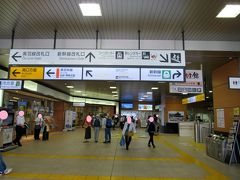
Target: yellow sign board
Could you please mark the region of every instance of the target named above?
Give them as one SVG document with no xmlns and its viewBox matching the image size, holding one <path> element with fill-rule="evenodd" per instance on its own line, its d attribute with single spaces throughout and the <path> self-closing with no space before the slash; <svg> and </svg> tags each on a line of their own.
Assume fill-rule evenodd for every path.
<svg viewBox="0 0 240 180">
<path fill-rule="evenodd" d="M 23 67 L 15 67 L 11 66 L 10 69 L 9 75 L 9 79 L 18 79 L 23 80 L 27 79 L 28 80 L 30 79 L 39 80 L 43 79 L 44 72 L 44 68 L 42 67 L 27 67 L 29 66 Z"/>
<path fill-rule="evenodd" d="M 182 104 L 187 104 L 197 102 L 204 101 L 205 99 L 205 94 L 201 94 L 191 97 L 182 99 Z"/>
<path fill-rule="evenodd" d="M 196 102 L 203 101 L 205 100 L 205 94 L 200 94 L 196 96 Z"/>
</svg>

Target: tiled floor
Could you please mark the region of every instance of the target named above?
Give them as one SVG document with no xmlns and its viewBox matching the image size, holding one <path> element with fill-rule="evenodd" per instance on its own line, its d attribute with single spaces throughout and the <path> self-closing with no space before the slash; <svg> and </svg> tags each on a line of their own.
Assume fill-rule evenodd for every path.
<svg viewBox="0 0 240 180">
<path fill-rule="evenodd" d="M 50 141 L 33 141 L 31 137 L 24 138 L 23 146 L 14 150 L 9 151 L 3 154 L 5 160 L 9 167 L 14 168 L 11 174 L 1 177 L 1 179 L 53 179 L 60 180 L 64 179 L 97 180 L 135 180 L 186 179 L 233 179 L 240 180 L 240 166 L 234 165 L 230 166 L 209 157 L 205 154 L 205 147 L 201 144 L 197 144 L 190 138 L 179 137 L 176 135 L 163 135 L 155 136 L 156 147 L 155 149 L 147 147 L 148 136 L 143 130 L 139 130 L 133 139 L 128 151 L 119 145 L 119 140 L 122 133 L 118 130 L 112 131 L 113 136 L 111 144 L 103 144 L 104 131 L 101 131 L 100 142 L 96 144 L 93 139 L 88 143 L 83 143 L 84 129 L 77 129 L 74 131 L 68 132 L 50 133 Z"/>
</svg>

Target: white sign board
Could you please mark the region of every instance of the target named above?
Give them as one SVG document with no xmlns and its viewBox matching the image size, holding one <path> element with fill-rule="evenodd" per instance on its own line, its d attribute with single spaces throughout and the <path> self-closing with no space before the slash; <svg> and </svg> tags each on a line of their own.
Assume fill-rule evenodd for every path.
<svg viewBox="0 0 240 180">
<path fill-rule="evenodd" d="M 141 68 L 141 80 L 144 81 L 166 81 L 170 82 L 172 81 L 179 82 L 183 82 L 184 80 L 184 69 L 164 68 Z"/>
<path fill-rule="evenodd" d="M 202 70 L 186 70 L 185 74 L 185 78 L 186 82 L 184 83 L 169 83 L 170 93 L 191 93 L 196 94 L 203 93 L 203 83 Z"/>
<path fill-rule="evenodd" d="M 224 113 L 224 109 L 216 109 L 217 119 L 217 127 L 220 128 L 225 128 Z"/>
<path fill-rule="evenodd" d="M 49 79 L 56 80 L 82 80 L 82 67 L 45 67 L 44 70 L 44 79 L 46 79 L 51 80 Z"/>
<path fill-rule="evenodd" d="M 73 106 L 76 107 L 85 107 L 85 102 L 73 102 Z"/>
<path fill-rule="evenodd" d="M 9 59 L 9 65 L 67 65 L 94 65 L 117 66 L 121 65 L 128 66 L 181 66 L 181 67 L 185 66 L 185 51 L 179 50 L 112 50 L 78 49 L 17 49 L 11 49 Z"/>
<path fill-rule="evenodd" d="M 15 90 L 16 89 L 22 89 L 22 80 L 0 80 L 0 89 L 11 89 Z"/>
<path fill-rule="evenodd" d="M 140 72 L 139 68 L 99 68 L 84 67 L 83 70 L 83 80 L 115 80 L 119 81 L 126 80 L 126 81 L 130 80 L 139 81 L 140 79 Z"/>
<path fill-rule="evenodd" d="M 240 77 L 229 77 L 229 88 L 232 89 L 240 89 Z"/>
</svg>

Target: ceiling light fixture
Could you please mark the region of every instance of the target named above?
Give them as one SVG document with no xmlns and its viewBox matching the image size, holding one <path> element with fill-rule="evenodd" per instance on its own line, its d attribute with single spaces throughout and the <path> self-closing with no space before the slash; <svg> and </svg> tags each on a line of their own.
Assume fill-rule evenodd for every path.
<svg viewBox="0 0 240 180">
<path fill-rule="evenodd" d="M 216 17 L 219 18 L 234 18 L 238 16 L 240 12 L 240 5 L 226 5 Z"/>
<path fill-rule="evenodd" d="M 210 97 L 207 96 L 206 98 L 208 99 Z"/>
<path fill-rule="evenodd" d="M 157 88 L 159 87 L 153 87 L 150 89 L 155 90 L 159 89 Z"/>
<path fill-rule="evenodd" d="M 84 17 L 85 16 L 102 16 L 100 5 L 96 3 L 80 3 L 79 5 L 82 13 Z"/>
<path fill-rule="evenodd" d="M 114 97 L 118 97 L 118 95 L 113 95 Z"/>
<path fill-rule="evenodd" d="M 181 94 L 186 95 L 189 94 L 185 92 Z"/>
<path fill-rule="evenodd" d="M 77 90 L 73 92 L 79 93 L 83 92 L 81 91 Z"/>
<path fill-rule="evenodd" d="M 110 86 L 110 89 L 116 89 L 118 87 L 112 86 Z"/>
<path fill-rule="evenodd" d="M 153 93 L 151 92 L 147 92 L 148 95 L 151 95 Z"/>
<path fill-rule="evenodd" d="M 66 86 L 67 88 L 72 89 L 75 87 L 73 86 Z"/>
<path fill-rule="evenodd" d="M 214 91 L 210 90 L 209 89 L 209 93 L 212 93 Z"/>
<path fill-rule="evenodd" d="M 112 91 L 112 93 L 118 93 L 118 91 Z"/>
</svg>

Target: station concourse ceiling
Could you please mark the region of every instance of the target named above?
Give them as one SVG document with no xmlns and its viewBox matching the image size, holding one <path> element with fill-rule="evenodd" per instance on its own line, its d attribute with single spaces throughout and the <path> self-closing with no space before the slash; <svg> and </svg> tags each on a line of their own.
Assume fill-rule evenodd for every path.
<svg viewBox="0 0 240 180">
<path fill-rule="evenodd" d="M 138 39 L 138 30 L 141 30 L 141 40 L 181 40 L 183 29 L 185 33 L 185 40 L 208 41 L 240 41 L 240 16 L 234 19 L 219 19 L 215 17 L 223 7 L 228 3 L 240 3 L 239 1 L 220 0 L 115 0 L 38 0 L 0 0 L 0 39 L 11 39 L 13 29 L 15 29 L 15 39 L 53 39 L 54 30 L 58 30 L 57 38 L 62 39 L 96 39 L 96 30 L 99 30 L 99 39 Z M 145 93 L 151 90 L 151 87 L 156 86 L 160 89 L 153 92 L 153 102 L 159 102 L 161 95 L 168 95 L 168 83 L 148 82 L 120 82 L 98 81 L 41 81 L 41 83 L 60 91 L 74 96 L 126 101 L 138 100 L 138 93 L 142 92 Z M 240 58 L 240 52 L 186 51 L 186 60 L 187 64 L 186 69 L 199 69 L 202 67 L 207 90 L 211 90 L 211 74 L 213 70 L 234 58 Z M 80 2 L 96 2 L 100 4 L 102 11 L 102 17 L 83 17 L 78 5 Z M 8 57 L 9 49 L 0 49 L 0 67 L 8 67 Z M 118 87 L 119 97 L 112 97 L 112 91 L 109 86 L 115 85 Z M 75 89 L 73 90 L 66 88 L 66 83 L 69 85 L 74 85 Z M 75 90 L 80 90 L 83 92 L 75 92 Z"/>
</svg>

